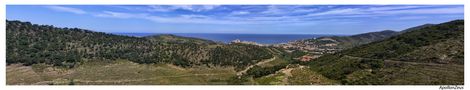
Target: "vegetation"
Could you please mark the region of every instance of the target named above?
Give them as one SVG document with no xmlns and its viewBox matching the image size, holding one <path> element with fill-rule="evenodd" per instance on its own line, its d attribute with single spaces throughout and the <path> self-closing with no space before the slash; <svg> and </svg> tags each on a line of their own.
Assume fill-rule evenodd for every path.
<svg viewBox="0 0 470 90">
<path fill-rule="evenodd" d="M 250 76 L 254 76 L 252 77 L 257 78 L 271 74 L 273 74 L 277 71 L 278 71 L 283 68 L 286 68 L 284 67 L 288 65 L 286 64 L 280 64 L 282 65 L 278 65 L 270 67 L 265 67 L 255 66 L 249 70 L 248 70 L 246 75 Z"/>
<path fill-rule="evenodd" d="M 257 78 L 254 80 L 256 83 L 256 84 L 265 85 L 280 85 L 284 84 L 282 80 L 286 77 L 285 74 L 281 73 L 275 73 L 277 74 L 273 74 L 268 76 Z"/>
<path fill-rule="evenodd" d="M 333 80 L 331 80 L 327 78 L 322 75 L 310 70 L 306 68 L 294 68 L 291 72 L 292 76 L 289 76 L 288 79 L 288 83 L 291 85 L 328 85 L 337 84 L 337 82 Z"/>
<path fill-rule="evenodd" d="M 298 60 L 294 58 L 298 58 L 308 54 L 308 52 L 306 52 L 299 50 L 295 50 L 291 52 L 288 52 L 281 48 L 275 47 L 270 47 L 272 51 L 273 50 L 280 51 L 275 54 L 279 57 L 280 60 L 275 60 L 278 61 L 282 61 L 284 63 L 292 64 L 296 64 L 303 63 Z"/>
<path fill-rule="evenodd" d="M 116 60 L 114 61 L 106 62 L 100 61 L 86 62 L 73 68 L 62 68 L 50 65 L 42 64 L 35 64 L 32 66 L 23 66 L 18 64 L 14 64 L 7 66 L 7 85 L 14 85 L 22 84 L 33 85 L 37 84 L 42 85 L 72 85 L 70 84 L 79 85 L 109 85 L 113 84 L 124 85 L 143 85 L 156 84 L 165 85 L 169 84 L 174 85 L 176 84 L 181 85 L 189 85 L 196 84 L 200 85 L 205 84 L 228 84 L 227 81 L 237 73 L 232 68 L 220 67 L 211 67 L 213 68 L 203 67 L 182 68 L 169 64 L 139 64 L 125 60 Z"/>
<path fill-rule="evenodd" d="M 305 52 L 297 50 L 294 51 L 289 53 L 290 52 L 285 52 L 285 51 L 281 49 L 283 51 L 276 53 L 276 54 L 278 58 L 272 61 L 258 66 L 258 65 L 253 67 L 252 69 L 248 70 L 246 75 L 249 76 L 251 76 L 255 78 L 259 78 L 268 75 L 273 74 L 289 65 L 290 64 L 304 64 L 298 60 L 297 60 L 293 58 L 297 58 L 307 54 L 307 52 Z M 271 50 L 276 50 L 279 48 L 271 48 Z"/>
<path fill-rule="evenodd" d="M 187 37 L 178 36 L 170 34 L 163 34 L 159 35 L 156 35 L 144 37 L 145 38 L 150 39 L 152 41 L 159 42 L 176 43 L 188 43 L 205 44 L 207 45 L 216 44 L 216 42 L 209 40 L 201 39 L 197 38 Z"/>
<path fill-rule="evenodd" d="M 324 44 L 338 43 L 338 48 L 342 48 L 345 49 L 350 48 L 364 44 L 370 43 L 371 42 L 383 40 L 387 38 L 398 34 L 400 32 L 396 32 L 391 30 L 383 30 L 385 31 L 373 32 L 365 33 L 356 35 L 348 36 L 332 36 L 322 37 L 315 39 L 309 39 L 305 40 L 308 41 L 316 43 L 321 45 Z"/>
<path fill-rule="evenodd" d="M 339 81 L 343 84 L 408 84 L 463 84 L 463 55 L 463 28 L 464 20 L 456 20 L 436 25 L 405 32 L 396 36 L 391 37 L 385 40 L 374 42 L 360 46 L 345 50 L 341 52 L 333 54 L 325 55 L 310 62 L 309 65 L 311 69 L 318 72 L 331 79 Z M 441 77 L 445 75 L 445 79 Z M 425 77 L 428 79 L 421 79 Z"/>
<path fill-rule="evenodd" d="M 171 35 L 163 35 L 138 38 L 137 37 L 123 36 L 104 33 L 75 28 L 58 28 L 51 25 L 43 25 L 31 24 L 30 22 L 12 21 L 6 20 L 7 46 L 7 64 L 21 63 L 25 65 L 29 65 L 43 63 L 71 68 L 87 60 L 106 60 L 111 61 L 121 59 L 129 60 L 138 63 L 146 64 L 163 63 L 169 63 L 184 67 L 204 65 L 209 66 L 234 66 L 240 68 L 253 64 L 260 60 L 273 57 L 266 48 L 252 45 L 236 44 L 225 45 L 206 40 L 182 37 Z"/>
<path fill-rule="evenodd" d="M 7 53 L 6 58 L 7 66 L 6 73 L 8 85 L 29 84 L 69 85 L 130 84 L 185 84 L 227 84 L 238 85 L 251 84 L 274 85 L 286 84 L 305 85 L 317 84 L 328 85 L 334 84 L 371 85 L 381 84 L 416 85 L 422 85 L 463 84 L 464 72 L 464 33 L 463 19 L 434 25 L 424 25 L 408 29 L 402 32 L 386 31 L 369 33 L 343 37 L 325 37 L 333 40 L 324 40 L 312 39 L 314 43 L 337 43 L 346 50 L 331 54 L 326 54 L 308 62 L 302 62 L 294 59 L 309 53 L 297 50 L 290 52 L 278 47 L 265 47 L 238 43 L 234 44 L 223 44 L 208 40 L 170 35 L 159 35 L 144 37 L 121 36 L 75 28 L 58 28 L 53 26 L 32 24 L 28 22 L 14 21 L 7 21 Z M 239 70 L 249 69 L 240 76 L 236 75 Z M 268 58 L 270 62 L 257 63 Z M 252 65 L 252 68 L 245 68 Z"/>
</svg>

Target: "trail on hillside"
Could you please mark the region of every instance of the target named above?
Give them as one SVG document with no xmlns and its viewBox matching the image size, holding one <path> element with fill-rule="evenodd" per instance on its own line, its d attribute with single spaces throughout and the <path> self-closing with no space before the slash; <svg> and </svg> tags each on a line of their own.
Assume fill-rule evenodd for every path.
<svg viewBox="0 0 470 90">
<path fill-rule="evenodd" d="M 284 73 L 285 76 L 284 77 L 282 80 L 282 84 L 285 85 L 289 84 L 288 83 L 288 77 L 291 77 L 292 76 L 291 71 L 295 68 L 289 68 L 285 69 L 279 71 L 283 73 Z"/>
<path fill-rule="evenodd" d="M 273 56 L 275 57 L 265 60 L 261 61 L 253 65 L 248 66 L 247 68 L 241 71 L 237 72 L 237 75 L 240 76 L 244 74 L 250 69 L 257 65 L 259 65 L 267 63 L 275 60 L 276 58 L 276 56 Z"/>
<path fill-rule="evenodd" d="M 300 66 L 289 68 L 287 67 L 278 71 L 277 73 L 284 73 L 285 76 L 284 77 L 282 81 L 283 86 L 284 85 L 288 85 L 289 84 L 288 80 L 289 82 L 289 77 L 292 77 L 292 72 L 291 74 L 292 70 L 296 69 L 300 69 L 305 68 L 305 66 L 299 65 Z"/>
</svg>

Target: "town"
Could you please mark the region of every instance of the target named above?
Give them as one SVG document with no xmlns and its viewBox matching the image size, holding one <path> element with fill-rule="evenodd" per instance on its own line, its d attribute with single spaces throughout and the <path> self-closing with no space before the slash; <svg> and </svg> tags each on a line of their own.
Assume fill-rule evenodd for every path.
<svg viewBox="0 0 470 90">
<path fill-rule="evenodd" d="M 337 46 L 341 42 L 339 42 L 331 38 L 325 37 L 322 38 L 318 38 L 299 40 L 291 41 L 287 43 L 273 44 L 261 44 L 251 41 L 243 41 L 239 39 L 236 39 L 231 42 L 232 43 L 238 43 L 254 45 L 261 46 L 270 46 L 282 48 L 287 52 L 291 53 L 292 52 L 298 50 L 303 52 L 307 52 L 307 54 L 301 57 L 295 58 L 301 61 L 308 61 L 312 60 L 321 56 L 321 55 L 334 53 L 338 51 L 343 50 Z"/>
</svg>

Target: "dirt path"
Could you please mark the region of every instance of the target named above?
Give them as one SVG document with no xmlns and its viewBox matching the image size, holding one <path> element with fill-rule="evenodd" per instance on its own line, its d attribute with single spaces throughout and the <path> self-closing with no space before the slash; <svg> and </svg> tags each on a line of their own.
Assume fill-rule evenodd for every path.
<svg viewBox="0 0 470 90">
<path fill-rule="evenodd" d="M 288 77 L 292 76 L 291 71 L 295 68 L 287 68 L 289 69 L 281 70 L 281 72 L 285 74 L 284 78 L 282 79 L 282 83 L 283 85 L 287 85 L 288 83 Z"/>
<path fill-rule="evenodd" d="M 247 68 L 241 71 L 237 72 L 237 75 L 240 76 L 244 74 L 250 69 L 257 65 L 259 65 L 267 63 L 272 61 L 276 59 L 276 57 L 275 57 L 265 60 L 259 62 L 253 65 L 248 66 Z"/>
<path fill-rule="evenodd" d="M 301 69 L 305 67 L 306 66 L 299 65 L 301 66 L 290 68 L 281 69 L 279 72 L 284 73 L 285 76 L 284 77 L 282 81 L 283 86 L 284 85 L 287 85 L 288 83 L 288 78 L 291 77 L 292 77 L 292 75 L 291 71 L 295 69 Z"/>
</svg>

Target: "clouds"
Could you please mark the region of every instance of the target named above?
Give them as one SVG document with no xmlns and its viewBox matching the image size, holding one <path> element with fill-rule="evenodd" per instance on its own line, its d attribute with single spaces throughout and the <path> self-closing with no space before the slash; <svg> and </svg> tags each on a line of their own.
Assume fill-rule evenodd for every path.
<svg viewBox="0 0 470 90">
<path fill-rule="evenodd" d="M 159 16 L 155 15 L 151 15 L 143 13 L 129 13 L 119 12 L 105 11 L 104 13 L 98 14 L 94 16 L 101 17 L 110 18 L 129 19 L 139 19 L 148 20 L 160 23 L 183 23 L 210 24 L 247 24 L 246 22 L 242 22 L 230 20 L 220 20 L 212 18 L 207 16 L 201 15 L 184 15 L 168 17 Z"/>
<path fill-rule="evenodd" d="M 233 11 L 233 13 L 232 11 L 230 15 L 243 15 L 250 14 L 252 12 L 244 11 Z"/>
<path fill-rule="evenodd" d="M 48 8 L 56 11 L 67 12 L 78 14 L 85 14 L 88 13 L 80 9 L 67 7 L 61 6 L 45 6 Z"/>
<path fill-rule="evenodd" d="M 400 20 L 411 20 L 424 19 L 425 19 L 429 17 L 421 16 L 409 16 L 407 17 L 399 17 L 395 19 Z"/>
<path fill-rule="evenodd" d="M 314 8 L 311 8 L 307 9 L 297 9 L 291 12 L 298 13 L 304 13 L 313 12 L 319 10 L 319 9 Z"/>
<path fill-rule="evenodd" d="M 46 7 L 52 10 L 77 14 L 86 14 L 98 17 L 106 18 L 127 19 L 140 19 L 152 21 L 160 23 L 182 23 L 205 24 L 278 24 L 307 25 L 313 22 L 326 22 L 334 20 L 347 20 L 343 22 L 354 22 L 364 20 L 364 18 L 368 19 L 381 18 L 393 18 L 397 20 L 401 20 L 424 19 L 434 15 L 459 15 L 463 16 L 463 5 L 445 6 L 421 5 L 373 5 L 365 6 L 361 5 L 351 6 L 335 5 L 337 6 L 315 5 L 151 5 L 149 6 L 112 6 L 101 11 L 88 11 L 84 9 L 67 7 L 68 6 L 48 6 Z M 100 8 L 105 6 L 96 6 Z"/>
<path fill-rule="evenodd" d="M 397 10 L 410 9 L 417 8 L 430 7 L 428 6 L 378 6 L 374 7 L 367 8 L 364 10 L 371 11 L 382 11 Z"/>
<path fill-rule="evenodd" d="M 361 13 L 360 9 L 352 8 L 346 8 L 344 9 L 335 9 L 327 11 L 316 13 L 307 14 L 306 16 L 315 16 L 330 15 L 344 15 L 357 14 Z"/>
<path fill-rule="evenodd" d="M 320 7 L 311 7 L 304 5 L 268 5 L 270 6 L 265 6 L 266 8 L 264 11 L 260 12 L 261 14 L 272 15 L 288 15 L 292 14 L 307 13 L 311 13 L 319 10 L 320 8 Z M 321 7 L 321 9 L 322 8 L 324 7 Z"/>
<path fill-rule="evenodd" d="M 278 6 L 271 5 L 266 7 L 268 8 L 264 11 L 260 13 L 267 14 L 280 14 L 285 12 L 286 11 L 282 11 L 282 10 L 278 8 Z"/>
<path fill-rule="evenodd" d="M 434 14 L 464 14 L 463 7 L 440 7 L 436 6 L 432 7 L 428 6 L 380 6 L 378 7 L 369 7 L 363 8 L 365 7 L 359 8 L 341 8 L 329 10 L 323 12 L 308 14 L 308 16 L 320 16 L 335 15 L 339 15 L 360 16 L 364 16 L 368 17 L 373 16 L 381 16 L 402 15 L 413 15 Z"/>
<path fill-rule="evenodd" d="M 103 13 L 95 14 L 95 16 L 100 17 L 115 18 L 127 19 L 128 18 L 144 17 L 149 16 L 146 14 L 139 14 L 123 13 L 119 12 L 107 11 L 103 11 Z"/>
<path fill-rule="evenodd" d="M 389 14 L 463 14 L 464 12 L 463 7 L 451 7 L 447 8 L 434 8 L 418 9 L 403 10 L 387 11 L 382 12 L 378 12 L 376 13 Z"/>
<path fill-rule="evenodd" d="M 107 32 L 151 32 L 156 33 L 160 32 L 199 33 L 203 32 L 208 33 L 273 33 L 286 34 L 291 33 L 342 34 L 351 34 L 382 30 L 386 29 L 397 30 L 402 30 L 411 27 L 428 23 L 440 23 L 457 19 L 463 19 L 463 5 L 7 5 L 7 13 L 6 18 L 12 20 L 21 20 L 53 25 L 64 27 L 76 27 Z"/>
<path fill-rule="evenodd" d="M 150 8 L 146 10 L 150 11 L 161 12 L 166 12 L 178 10 L 185 10 L 195 12 L 199 12 L 208 11 L 218 7 L 220 5 L 171 5 L 173 6 L 167 5 L 152 5 L 147 7 L 149 7 Z"/>
</svg>

